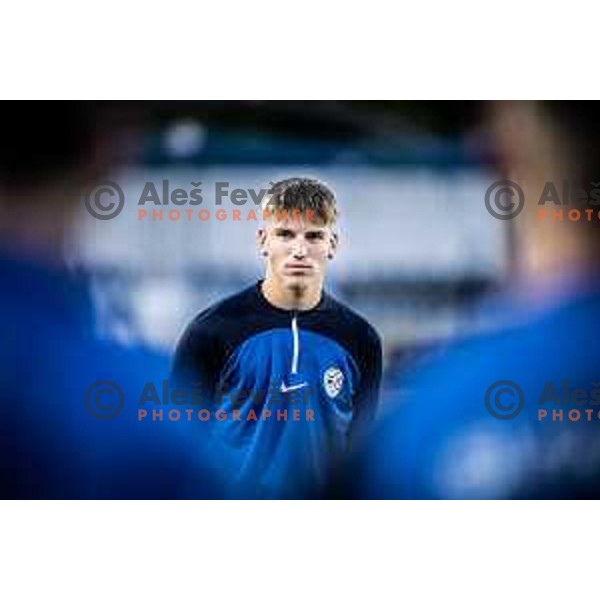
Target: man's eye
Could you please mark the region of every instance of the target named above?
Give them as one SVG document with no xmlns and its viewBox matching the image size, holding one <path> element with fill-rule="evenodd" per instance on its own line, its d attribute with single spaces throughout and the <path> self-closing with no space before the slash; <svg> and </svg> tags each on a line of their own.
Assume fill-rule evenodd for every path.
<svg viewBox="0 0 600 600">
<path fill-rule="evenodd" d="M 290 231 L 282 230 L 277 233 L 278 237 L 288 238 L 291 237 L 291 233 Z"/>
<path fill-rule="evenodd" d="M 319 241 L 323 239 L 324 239 L 324 235 L 319 232 L 315 232 L 317 233 L 311 233 L 307 234 L 306 238 L 310 241 Z"/>
</svg>

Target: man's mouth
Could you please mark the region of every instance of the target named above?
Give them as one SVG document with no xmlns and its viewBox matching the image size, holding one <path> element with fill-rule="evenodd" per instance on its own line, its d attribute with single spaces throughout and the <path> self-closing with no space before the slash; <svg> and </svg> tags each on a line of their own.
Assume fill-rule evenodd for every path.
<svg viewBox="0 0 600 600">
<path fill-rule="evenodd" d="M 296 263 L 286 264 L 286 270 L 298 273 L 305 273 L 311 270 L 312 268 L 310 265 Z"/>
</svg>

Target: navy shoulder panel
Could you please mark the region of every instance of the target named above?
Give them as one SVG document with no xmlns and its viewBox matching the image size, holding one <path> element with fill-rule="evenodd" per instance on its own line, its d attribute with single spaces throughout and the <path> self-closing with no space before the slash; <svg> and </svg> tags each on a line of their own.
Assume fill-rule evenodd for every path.
<svg viewBox="0 0 600 600">
<path fill-rule="evenodd" d="M 381 355 L 381 338 L 372 325 L 362 316 L 330 295 L 326 295 L 326 301 L 321 312 L 317 311 L 318 316 L 312 314 L 303 325 L 307 328 L 322 334 L 334 340 L 344 347 L 352 354 L 359 365 L 372 361 L 375 355 Z"/>
</svg>

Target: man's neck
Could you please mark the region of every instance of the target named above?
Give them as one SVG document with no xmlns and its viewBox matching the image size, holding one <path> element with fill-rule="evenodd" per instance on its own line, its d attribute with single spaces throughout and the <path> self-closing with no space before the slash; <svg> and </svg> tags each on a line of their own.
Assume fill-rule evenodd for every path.
<svg viewBox="0 0 600 600">
<path fill-rule="evenodd" d="M 277 308 L 285 310 L 297 310 L 302 311 L 314 309 L 319 304 L 322 294 L 322 286 L 315 287 L 311 286 L 292 288 L 283 288 L 274 283 L 273 280 L 267 277 L 263 282 L 261 288 L 262 294 L 269 303 Z"/>
<path fill-rule="evenodd" d="M 514 300 L 531 310 L 544 310 L 548 307 L 563 303 L 573 297 L 597 287 L 600 280 L 600 265 L 598 261 L 596 249 L 578 237 L 557 234 L 551 239 L 537 239 L 532 235 L 517 246 L 519 250 L 512 271 L 507 291 L 512 295 Z"/>
<path fill-rule="evenodd" d="M 68 229 L 68 224 L 59 218 L 38 218 L 34 211 L 29 217 L 21 214 L 15 217 L 11 212 L 0 209 L 0 245 L 5 253 L 13 255 L 24 260 L 45 264 L 58 265 L 62 266 L 64 262 L 64 247 Z"/>
<path fill-rule="evenodd" d="M 65 245 L 72 240 L 72 235 L 78 222 L 78 203 L 64 193 L 69 186 L 65 180 L 57 183 L 23 189 L 13 194 L 5 190 L 0 190 L 0 243 L 12 254 L 25 260 L 58 266 L 63 266 L 64 262 Z"/>
</svg>

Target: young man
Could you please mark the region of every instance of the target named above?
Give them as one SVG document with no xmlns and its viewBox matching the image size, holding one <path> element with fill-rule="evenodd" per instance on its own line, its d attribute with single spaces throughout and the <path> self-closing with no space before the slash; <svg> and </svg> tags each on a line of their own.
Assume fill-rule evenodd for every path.
<svg viewBox="0 0 600 600">
<path fill-rule="evenodd" d="M 203 397 L 211 400 L 211 416 L 205 423 L 217 442 L 224 442 L 224 468 L 231 469 L 240 495 L 267 497 L 305 497 L 318 494 L 332 465 L 375 414 L 381 377 L 382 353 L 379 336 L 365 320 L 326 293 L 323 288 L 328 261 L 334 258 L 338 243 L 336 202 L 332 191 L 320 181 L 293 177 L 275 184 L 265 202 L 265 209 L 272 214 L 258 232 L 258 247 L 266 263 L 265 279 L 203 312 L 189 325 L 178 346 L 174 363 L 174 379 L 187 385 L 200 387 Z"/>
<path fill-rule="evenodd" d="M 503 296 L 490 301 L 487 309 L 497 318 L 498 327 L 455 341 L 408 377 L 390 374 L 402 384 L 403 397 L 408 398 L 370 438 L 366 446 L 349 465 L 347 478 L 334 495 L 373 499 L 600 498 L 600 413 L 598 409 L 598 357 L 600 353 L 600 232 L 597 201 L 594 196 L 600 171 L 600 106 L 597 102 L 501 102 L 486 106 L 487 126 L 503 178 L 517 182 L 523 191 L 523 210 L 514 217 L 515 259 Z M 560 202 L 539 203 L 549 185 L 560 189 Z M 572 191 L 570 199 L 562 189 L 567 183 Z"/>
<path fill-rule="evenodd" d="M 147 427 L 137 421 L 136 401 L 147 381 L 159 382 L 168 371 L 168 358 L 137 348 L 123 348 L 95 338 L 88 278 L 73 273 L 66 264 L 64 249 L 76 229 L 84 183 L 106 171 L 116 158 L 123 106 L 114 103 L 62 102 L 40 102 L 28 110 L 26 119 L 15 120 L 15 108 L 8 105 L 0 115 L 0 223 L 0 279 L 2 283 L 0 302 L 0 499 L 136 499 L 219 498 L 224 494 L 208 458 L 209 449 L 199 447 L 197 439 L 187 438 L 181 428 Z M 122 414 L 110 413 L 121 402 Z"/>
</svg>

